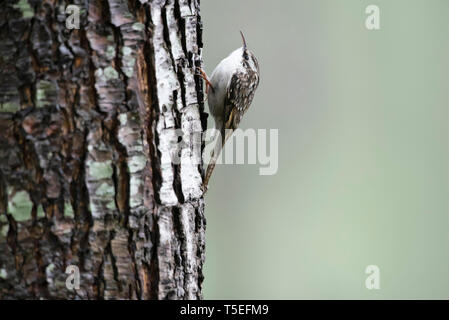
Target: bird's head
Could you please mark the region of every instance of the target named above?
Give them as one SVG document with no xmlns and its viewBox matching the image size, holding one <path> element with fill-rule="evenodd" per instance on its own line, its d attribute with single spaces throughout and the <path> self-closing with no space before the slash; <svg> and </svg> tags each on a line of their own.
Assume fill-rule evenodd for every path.
<svg viewBox="0 0 449 320">
<path fill-rule="evenodd" d="M 240 33 L 242 38 L 243 44 L 243 45 L 241 49 L 242 62 L 244 66 L 250 68 L 254 71 L 258 73 L 259 71 L 259 67 L 258 62 L 254 54 L 248 49 L 247 45 L 246 40 L 241 30 Z"/>
</svg>

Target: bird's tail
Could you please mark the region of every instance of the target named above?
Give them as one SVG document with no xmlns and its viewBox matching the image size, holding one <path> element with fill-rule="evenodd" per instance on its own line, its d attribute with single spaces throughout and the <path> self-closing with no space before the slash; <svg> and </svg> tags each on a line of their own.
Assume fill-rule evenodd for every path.
<svg viewBox="0 0 449 320">
<path fill-rule="evenodd" d="M 208 184 L 208 183 L 214 169 L 219 156 L 226 142 L 231 135 L 232 135 L 233 131 L 232 129 L 229 129 L 225 131 L 227 132 L 220 132 L 221 140 L 220 137 L 217 139 L 216 144 L 212 152 L 211 158 L 206 171 L 205 177 L 203 183 L 203 188 L 205 194 L 207 192 Z"/>
</svg>

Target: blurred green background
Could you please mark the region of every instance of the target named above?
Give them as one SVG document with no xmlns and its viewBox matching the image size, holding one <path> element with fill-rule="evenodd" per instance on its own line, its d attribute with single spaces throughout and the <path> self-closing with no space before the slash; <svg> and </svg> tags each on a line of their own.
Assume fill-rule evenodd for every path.
<svg viewBox="0 0 449 320">
<path fill-rule="evenodd" d="M 204 60 L 209 75 L 218 62 L 241 44 L 239 29 L 243 30 L 249 46 L 258 58 L 261 70 L 261 82 L 252 106 L 241 124 L 241 128 L 279 128 L 279 170 L 275 176 L 260 176 L 258 165 L 219 165 L 215 170 L 206 199 L 207 243 L 204 290 L 205 299 L 342 299 L 351 298 L 368 299 L 449 299 L 449 38 L 449 0 L 374 0 L 370 1 L 358 0 L 209 0 L 201 2 L 204 31 Z M 381 274 L 381 290 L 365 289 L 365 267 L 372 264 L 379 266 Z M 365 28 L 365 9 L 370 3 L 380 7 L 380 31 L 370 31 Z"/>
</svg>

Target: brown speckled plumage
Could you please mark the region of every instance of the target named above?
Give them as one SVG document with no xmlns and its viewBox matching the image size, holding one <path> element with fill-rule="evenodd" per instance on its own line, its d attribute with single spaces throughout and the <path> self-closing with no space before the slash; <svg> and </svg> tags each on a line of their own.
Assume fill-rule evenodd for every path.
<svg viewBox="0 0 449 320">
<path fill-rule="evenodd" d="M 226 129 L 230 129 L 235 130 L 238 126 L 245 112 L 249 109 L 255 94 L 259 81 L 259 74 L 247 68 L 246 72 L 238 72 L 233 75 L 227 91 L 227 98 L 225 104 L 225 123 L 227 123 Z M 235 109 L 235 113 L 231 112 Z"/>
</svg>

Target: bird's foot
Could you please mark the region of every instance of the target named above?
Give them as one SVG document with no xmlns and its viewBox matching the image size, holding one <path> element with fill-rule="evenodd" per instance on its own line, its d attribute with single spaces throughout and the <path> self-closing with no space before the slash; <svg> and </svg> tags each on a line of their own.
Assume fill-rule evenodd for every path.
<svg viewBox="0 0 449 320">
<path fill-rule="evenodd" d="M 198 67 L 197 66 L 197 71 L 196 75 L 200 76 L 201 78 L 205 80 L 206 84 L 206 96 L 208 93 L 210 87 L 214 92 L 214 88 L 206 74 L 202 68 Z"/>
</svg>

